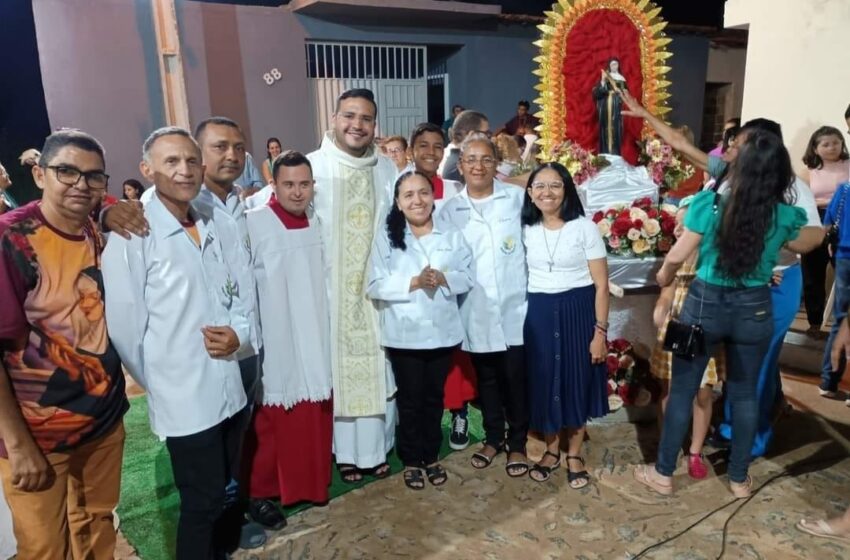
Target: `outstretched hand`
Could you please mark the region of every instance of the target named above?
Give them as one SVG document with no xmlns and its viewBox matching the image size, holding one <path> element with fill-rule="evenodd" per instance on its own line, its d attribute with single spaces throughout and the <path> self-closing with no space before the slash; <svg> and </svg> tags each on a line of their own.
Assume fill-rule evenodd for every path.
<svg viewBox="0 0 850 560">
<path fill-rule="evenodd" d="M 621 111 L 621 115 L 642 118 L 646 118 L 649 113 L 637 100 L 626 91 L 620 91 L 620 96 L 627 108 L 627 109 Z"/>
</svg>

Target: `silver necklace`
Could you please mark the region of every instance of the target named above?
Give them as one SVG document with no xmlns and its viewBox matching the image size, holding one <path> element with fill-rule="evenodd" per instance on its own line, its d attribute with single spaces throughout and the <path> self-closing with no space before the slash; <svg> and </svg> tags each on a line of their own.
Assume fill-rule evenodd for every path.
<svg viewBox="0 0 850 560">
<path fill-rule="evenodd" d="M 557 237 L 555 243 L 554 248 L 550 251 L 548 240 L 547 230 L 545 226 L 542 226 L 544 235 L 544 240 L 549 259 L 548 257 L 549 272 L 553 272 L 554 260 L 554 256 L 558 246 L 561 236 L 563 230 L 563 226 L 559 229 Z"/>
</svg>

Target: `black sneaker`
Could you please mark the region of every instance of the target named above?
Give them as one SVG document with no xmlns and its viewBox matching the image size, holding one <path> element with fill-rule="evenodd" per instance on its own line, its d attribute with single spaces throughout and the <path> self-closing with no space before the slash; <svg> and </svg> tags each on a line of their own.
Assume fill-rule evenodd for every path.
<svg viewBox="0 0 850 560">
<path fill-rule="evenodd" d="M 287 523 L 284 515 L 274 501 L 266 499 L 250 500 L 249 511 L 250 517 L 257 523 L 270 530 L 276 531 L 285 527 Z"/>
<path fill-rule="evenodd" d="M 452 420 L 452 430 L 450 436 L 450 447 L 454 450 L 462 450 L 469 446 L 468 425 L 468 420 L 466 416 L 462 416 L 459 414 L 454 414 Z"/>
</svg>

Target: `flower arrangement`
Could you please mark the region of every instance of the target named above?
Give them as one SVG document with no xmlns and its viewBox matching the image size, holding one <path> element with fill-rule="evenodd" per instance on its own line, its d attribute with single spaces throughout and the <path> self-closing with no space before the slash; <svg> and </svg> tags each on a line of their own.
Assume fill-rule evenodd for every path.
<svg viewBox="0 0 850 560">
<path fill-rule="evenodd" d="M 637 406 L 646 406 L 656 401 L 660 395 L 660 386 L 650 374 L 648 362 L 637 356 L 631 343 L 624 339 L 608 340 L 608 352 L 606 363 L 608 374 L 608 393 L 609 407 L 612 412 L 620 408 L 624 405 Z"/>
<path fill-rule="evenodd" d="M 576 185 L 580 185 L 595 176 L 602 169 L 610 165 L 608 160 L 593 153 L 570 141 L 565 141 L 555 148 L 550 155 L 550 161 L 554 161 L 560 163 L 568 170 Z"/>
<path fill-rule="evenodd" d="M 640 143 L 639 164 L 644 165 L 653 181 L 662 190 L 662 195 L 667 192 L 675 190 L 685 180 L 691 177 L 695 171 L 692 165 L 685 163 L 671 146 L 656 138 L 650 138 Z"/>
<path fill-rule="evenodd" d="M 675 240 L 673 233 L 676 226 L 676 206 L 668 205 L 655 206 L 650 198 L 641 198 L 628 205 L 615 206 L 604 211 L 597 211 L 592 218 L 596 224 L 605 242 L 609 254 L 621 256 L 643 258 L 664 255 L 669 251 Z"/>
</svg>

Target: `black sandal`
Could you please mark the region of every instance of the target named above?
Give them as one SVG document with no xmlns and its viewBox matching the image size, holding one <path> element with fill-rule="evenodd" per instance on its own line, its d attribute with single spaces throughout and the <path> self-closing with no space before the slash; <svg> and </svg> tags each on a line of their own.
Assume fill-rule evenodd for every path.
<svg viewBox="0 0 850 560">
<path fill-rule="evenodd" d="M 403 478 L 405 485 L 412 490 L 424 490 L 425 484 L 422 472 L 419 468 L 410 468 L 404 471 Z"/>
<path fill-rule="evenodd" d="M 426 467 L 425 472 L 430 483 L 435 486 L 440 486 L 446 483 L 447 479 L 447 473 L 445 469 L 438 463 L 429 467 Z"/>
<path fill-rule="evenodd" d="M 363 480 L 363 474 L 354 464 L 338 464 L 337 467 L 342 481 L 348 484 L 355 484 Z"/>
<path fill-rule="evenodd" d="M 370 474 L 377 479 L 385 479 L 391 475 L 391 467 L 386 461 L 371 469 Z"/>
<path fill-rule="evenodd" d="M 546 466 L 536 463 L 531 467 L 528 474 L 531 479 L 537 482 L 546 482 L 551 476 L 551 474 L 559 468 L 561 464 L 561 457 L 560 453 L 556 454 L 547 450 L 544 454 L 544 459 L 547 455 L 556 458 L 557 460 L 552 466 Z M 540 474 L 539 478 L 534 476 L 534 473 Z"/>
<path fill-rule="evenodd" d="M 496 447 L 489 444 L 485 444 L 480 451 L 473 454 L 471 459 L 471 463 L 473 467 L 480 470 L 489 467 L 496 456 L 500 454 L 502 450 L 502 446 Z M 490 457 L 483 452 L 488 448 L 495 449 L 495 453 Z M 475 464 L 477 460 L 482 464 Z"/>
<path fill-rule="evenodd" d="M 569 460 L 571 459 L 580 461 L 583 466 L 585 465 L 585 460 L 579 456 L 574 456 L 566 455 L 567 463 L 567 476 L 569 485 L 572 489 L 577 490 L 586 487 L 590 481 L 590 476 L 586 469 L 584 470 L 576 472 L 572 472 L 569 467 Z M 579 485 L 573 483 L 584 481 L 584 483 Z"/>
<path fill-rule="evenodd" d="M 529 473 L 530 468 L 526 457 L 526 461 L 509 461 L 506 463 L 505 470 L 509 477 L 516 478 L 522 477 Z M 512 453 L 525 454 L 518 451 L 514 452 L 514 451 L 507 450 L 508 457 Z"/>
</svg>

